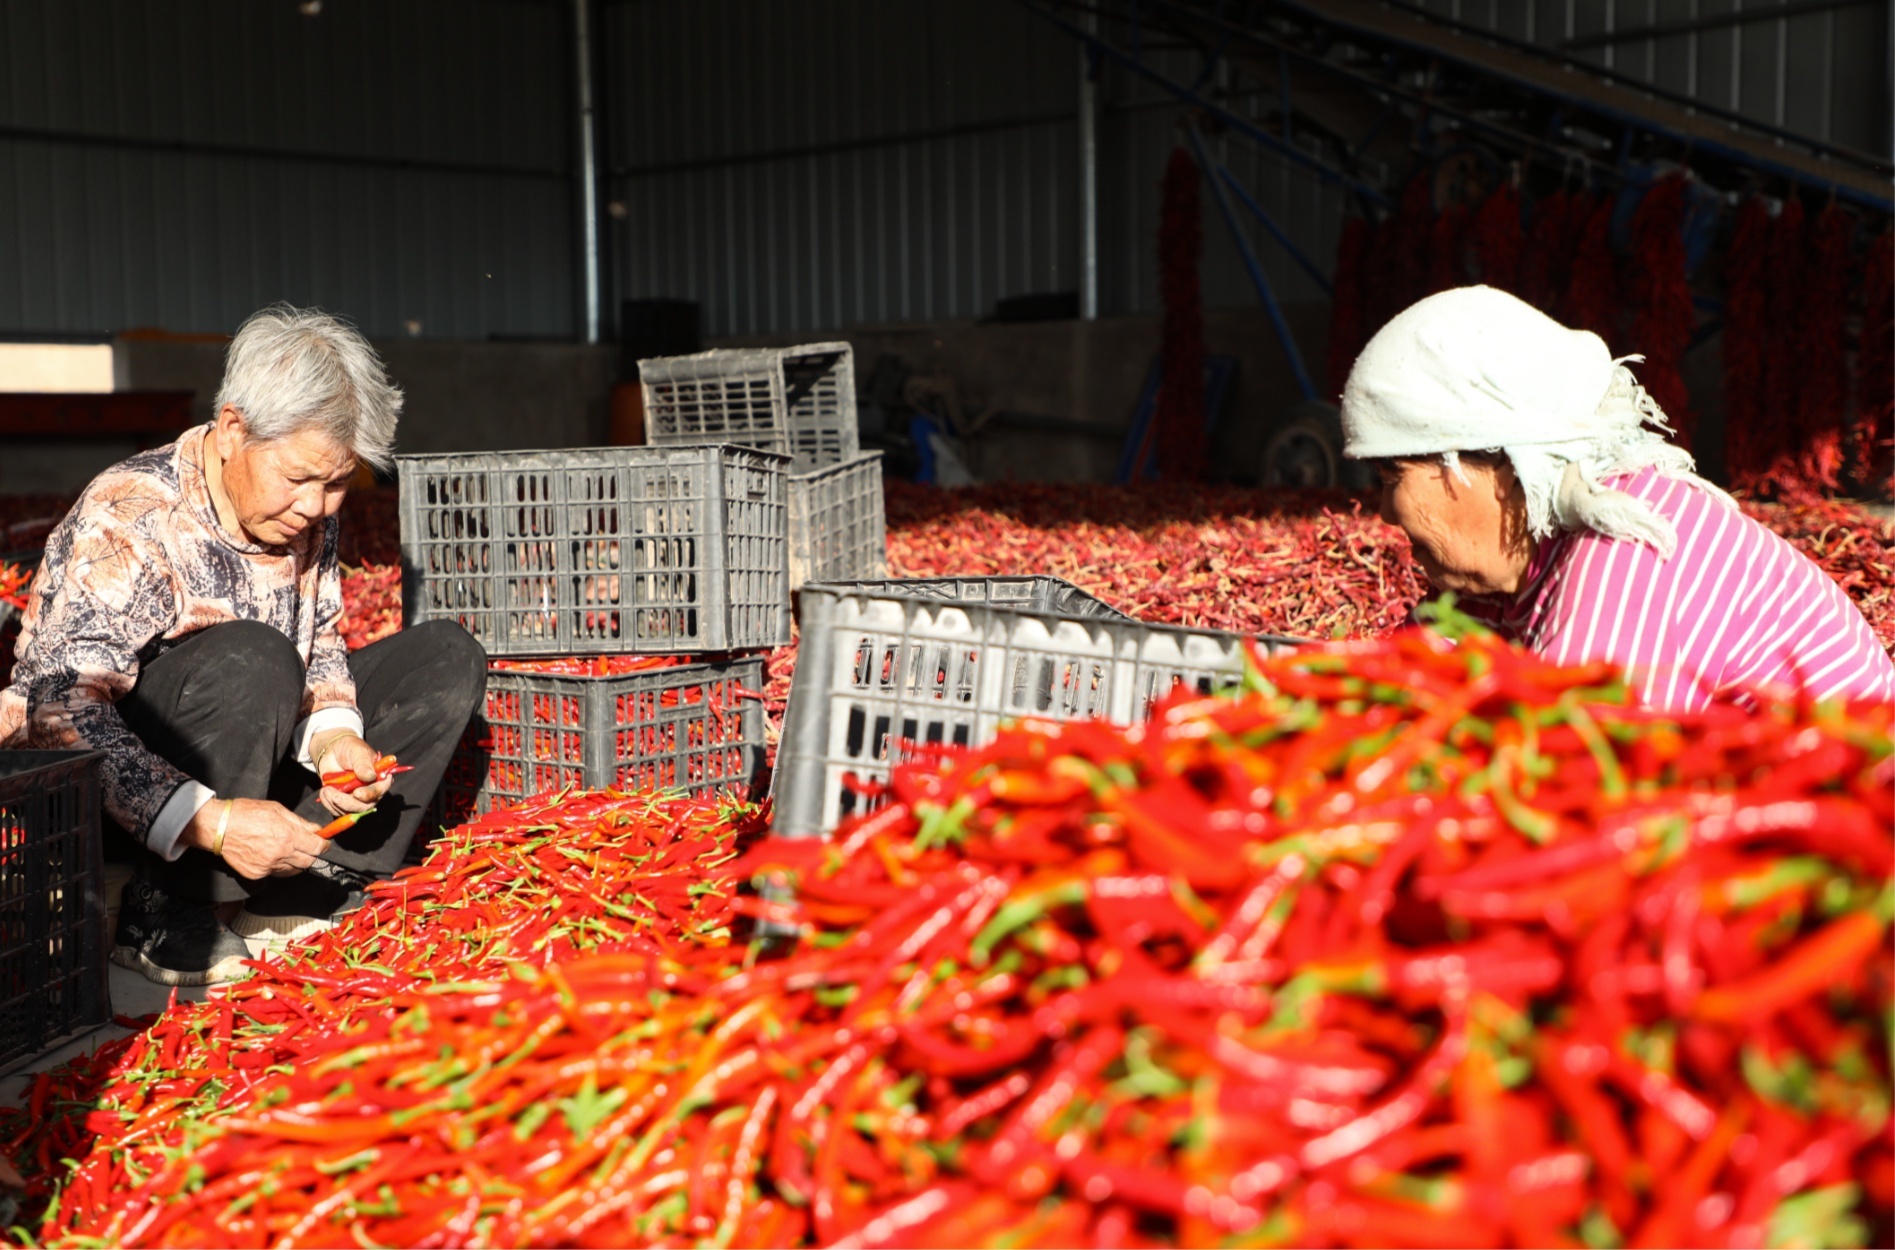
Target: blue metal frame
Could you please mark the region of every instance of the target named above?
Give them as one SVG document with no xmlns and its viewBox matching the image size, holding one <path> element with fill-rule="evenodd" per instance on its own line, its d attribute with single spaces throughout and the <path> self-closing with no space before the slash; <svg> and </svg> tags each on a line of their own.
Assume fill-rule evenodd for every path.
<svg viewBox="0 0 1895 1250">
<path fill-rule="evenodd" d="M 1220 165 L 1216 167 L 1216 173 L 1289 255 L 1319 287 L 1325 295 L 1333 298 L 1333 286 L 1330 279 L 1288 235 L 1252 195 L 1228 167 Z"/>
<path fill-rule="evenodd" d="M 1391 207 L 1393 202 L 1377 189 L 1265 131 L 1191 87 L 1181 85 L 1143 63 L 1141 23 L 1139 19 L 1140 3 L 1130 5 L 1134 51 L 1130 54 L 1031 0 L 1018 1 L 1095 52 L 1100 58 L 1108 58 L 1185 103 L 1217 119 L 1227 127 L 1308 170 L 1327 182 L 1349 190 L 1378 206 Z"/>
<path fill-rule="evenodd" d="M 1299 388 L 1306 400 L 1316 400 L 1317 395 L 1302 358 L 1301 351 L 1293 336 L 1267 277 L 1229 202 L 1229 193 L 1206 153 L 1195 122 L 1188 120 L 1184 128 L 1201 172 L 1210 186 L 1226 225 L 1270 319 Z"/>
</svg>

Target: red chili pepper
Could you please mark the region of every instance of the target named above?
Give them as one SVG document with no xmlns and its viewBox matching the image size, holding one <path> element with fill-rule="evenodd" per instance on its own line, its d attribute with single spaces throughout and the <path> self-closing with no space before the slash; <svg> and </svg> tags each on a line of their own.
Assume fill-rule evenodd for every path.
<svg viewBox="0 0 1895 1250">
<path fill-rule="evenodd" d="M 321 773 L 321 780 L 324 785 L 344 793 L 350 793 L 365 784 L 353 770 L 342 769 Z M 413 771 L 411 766 L 399 765 L 394 755 L 383 755 L 378 758 L 375 767 L 378 780 L 385 780 L 396 774 Z"/>
<path fill-rule="evenodd" d="M 316 831 L 318 836 L 330 840 L 345 830 L 353 827 L 359 820 L 373 812 L 375 808 L 371 807 L 358 812 L 345 814 L 338 817 Z"/>
</svg>

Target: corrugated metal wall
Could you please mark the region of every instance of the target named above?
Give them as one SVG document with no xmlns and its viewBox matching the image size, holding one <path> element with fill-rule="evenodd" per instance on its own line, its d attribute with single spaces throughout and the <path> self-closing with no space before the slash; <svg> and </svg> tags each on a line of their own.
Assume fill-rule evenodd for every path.
<svg viewBox="0 0 1895 1250">
<path fill-rule="evenodd" d="M 575 322 L 568 0 L 323 0 L 312 18 L 296 0 L 8 0 L 0 6 L 0 332 L 108 333 L 139 325 L 223 332 L 260 304 L 280 297 L 344 311 L 377 335 L 571 336 Z M 1068 37 L 1010 0 L 601 0 L 608 327 L 618 298 L 697 298 L 710 335 L 816 331 L 854 324 L 988 315 L 1000 297 L 1077 288 L 1077 51 Z M 1888 0 L 1864 0 L 1825 11 L 1589 50 L 1598 62 L 1806 134 L 1873 151 L 1888 151 Z M 1160 173 L 1176 136 L 1177 106 L 1128 74 L 1108 68 L 1101 88 L 1100 243 L 1102 311 L 1133 314 L 1157 307 L 1154 255 Z M 1540 44 L 1761 6 L 1773 0 L 1424 0 L 1432 10 Z M 1281 160 L 1233 140 L 1227 159 L 1258 200 L 1319 265 L 1333 256 L 1341 197 Z M 1253 304 L 1255 295 L 1207 195 L 1203 289 L 1211 306 Z M 1319 298 L 1318 287 L 1251 223 L 1262 263 L 1286 303 Z"/>
<path fill-rule="evenodd" d="M 983 313 L 997 297 L 1074 286 L 1077 255 L 1074 244 L 1076 53 L 1065 37 L 1006 0 L 892 4 L 882 0 L 639 0 L 606 9 L 609 196 L 624 213 L 611 219 L 619 292 L 625 298 L 677 296 L 701 301 L 709 334 L 786 331 Z"/>
<path fill-rule="evenodd" d="M 1063 33 L 1011 0 L 619 0 L 606 8 L 609 243 L 620 298 L 691 298 L 702 303 L 707 335 L 812 332 L 854 324 L 990 315 L 997 298 L 1078 288 L 1077 48 Z M 1175 134 L 1175 107 L 1108 70 L 1100 132 L 1101 308 L 1107 314 L 1153 310 L 1158 182 Z M 1233 144 L 1234 169 L 1275 217 L 1320 257 L 1331 255 L 1340 202 L 1277 160 Z M 1231 244 L 1213 217 L 1207 218 L 1205 292 L 1213 305 L 1255 301 Z M 1285 300 L 1316 297 L 1313 283 L 1267 243 L 1264 261 Z"/>
<path fill-rule="evenodd" d="M 292 0 L 8 0 L 0 6 L 0 331 L 106 334 L 137 326 L 226 333 L 258 306 L 277 299 L 324 306 L 354 319 L 373 335 L 400 335 L 414 322 L 427 337 L 569 336 L 573 323 L 569 9 L 558 0 L 323 0 L 310 17 Z"/>
<path fill-rule="evenodd" d="M 606 53 L 612 67 L 608 193 L 623 215 L 610 223 L 618 297 L 699 299 L 710 335 L 814 331 L 859 323 L 988 315 L 997 297 L 1077 287 L 1075 53 L 1073 42 L 1011 0 L 607 0 Z M 1829 11 L 1581 52 L 1595 62 L 1806 135 L 1870 151 L 1888 151 L 1887 0 L 1867 0 Z M 1102 90 L 1100 201 L 1101 310 L 1108 314 L 1153 311 L 1159 174 L 1177 138 L 1175 105 L 1126 73 L 1108 68 Z M 1550 47 L 1572 37 L 1731 12 L 1747 0 L 1425 0 L 1424 8 Z M 1326 269 L 1333 256 L 1344 200 L 1292 165 L 1235 140 L 1226 153 L 1237 175 L 1305 253 Z M 1252 304 L 1257 298 L 1206 189 L 1204 295 L 1210 306 Z M 1253 222 L 1245 222 L 1267 274 L 1284 302 L 1321 298 L 1320 289 Z"/>
<path fill-rule="evenodd" d="M 1804 11 L 1656 37 L 1635 37 L 1569 50 L 1573 56 L 1806 137 L 1885 156 L 1891 152 L 1889 0 L 1854 0 L 1818 11 Z M 1417 7 L 1525 41 L 1556 49 L 1570 41 L 1724 18 L 1745 12 L 1779 13 L 1787 7 L 1779 0 L 1408 0 Z"/>
</svg>

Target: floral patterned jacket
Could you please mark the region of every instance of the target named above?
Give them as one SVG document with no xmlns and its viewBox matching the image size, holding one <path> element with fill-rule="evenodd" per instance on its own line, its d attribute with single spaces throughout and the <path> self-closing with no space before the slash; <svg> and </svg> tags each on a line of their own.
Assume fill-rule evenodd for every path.
<svg viewBox="0 0 1895 1250">
<path fill-rule="evenodd" d="M 249 620 L 269 624 L 292 640 L 307 669 L 301 717 L 332 708 L 355 709 L 355 691 L 338 625 L 342 610 L 335 517 L 285 547 L 266 547 L 232 537 L 217 520 L 203 471 L 206 426 L 187 431 L 177 442 L 132 456 L 98 476 L 51 535 L 23 619 L 12 685 L 0 693 L 0 747 L 103 750 L 103 805 L 112 818 L 141 840 L 168 799 L 188 780 L 185 774 L 146 748 L 121 720 L 114 703 L 135 687 L 142 665 L 196 632 L 224 621 Z"/>
</svg>

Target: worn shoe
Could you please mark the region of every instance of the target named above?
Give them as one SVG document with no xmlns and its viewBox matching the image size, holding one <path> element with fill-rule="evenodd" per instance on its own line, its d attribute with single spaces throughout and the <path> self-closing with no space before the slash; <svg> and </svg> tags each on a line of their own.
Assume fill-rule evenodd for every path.
<svg viewBox="0 0 1895 1250">
<path fill-rule="evenodd" d="M 365 885 L 374 878 L 326 861 L 319 861 L 310 871 L 273 881 L 271 888 L 258 892 L 232 920 L 229 928 L 244 941 L 253 958 L 281 949 L 294 942 L 335 927 L 345 917 L 366 903 Z"/>
<path fill-rule="evenodd" d="M 248 974 L 243 962 L 251 956 L 243 940 L 217 919 L 210 904 L 174 898 L 147 881 L 135 879 L 126 884 L 122 897 L 111 959 L 116 964 L 138 972 L 155 983 L 178 986 L 209 985 L 236 981 Z"/>
</svg>

